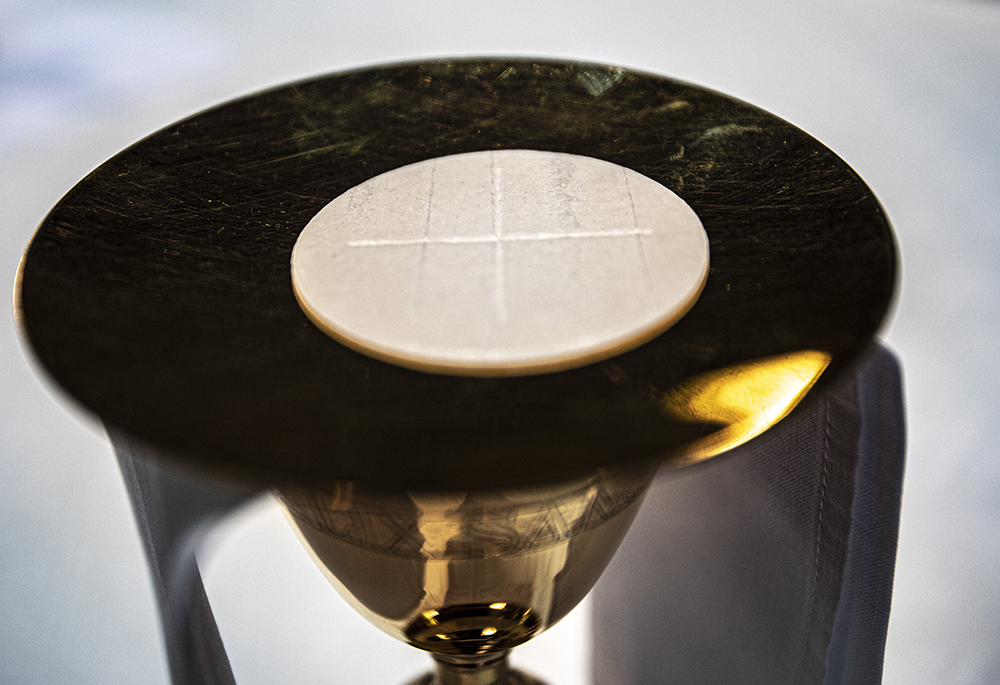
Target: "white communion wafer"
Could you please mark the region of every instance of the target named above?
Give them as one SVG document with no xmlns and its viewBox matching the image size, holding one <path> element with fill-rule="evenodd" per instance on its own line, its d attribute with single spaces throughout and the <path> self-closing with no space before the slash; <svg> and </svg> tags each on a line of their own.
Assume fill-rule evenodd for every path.
<svg viewBox="0 0 1000 685">
<path fill-rule="evenodd" d="M 312 218 L 299 237 L 291 256 L 292 281 L 299 303 L 311 320 L 329 335 L 349 347 L 401 366 L 442 373 L 480 376 L 540 373 L 575 367 L 632 349 L 667 329 L 692 307 L 706 282 L 709 266 L 708 238 L 697 215 L 680 197 L 660 184 L 632 170 L 592 157 L 530 150 L 496 150 L 441 157 L 401 167 L 368 180 L 334 199 Z"/>
</svg>

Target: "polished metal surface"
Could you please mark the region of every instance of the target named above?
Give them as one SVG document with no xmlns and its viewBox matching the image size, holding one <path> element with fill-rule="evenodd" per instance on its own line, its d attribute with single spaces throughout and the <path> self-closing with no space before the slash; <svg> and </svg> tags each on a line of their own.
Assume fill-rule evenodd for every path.
<svg viewBox="0 0 1000 685">
<path fill-rule="evenodd" d="M 516 646 L 560 620 L 589 591 L 626 533 L 653 475 L 655 464 L 639 468 L 603 470 L 588 477 L 553 485 L 477 491 L 420 492 L 380 491 L 345 483 L 326 490 L 285 488 L 278 493 L 314 558 L 342 594 L 370 620 L 384 630 L 425 650 L 448 655 L 482 655 Z M 470 626 L 483 623 L 476 636 L 465 635 Z"/>
<path fill-rule="evenodd" d="M 706 374 L 782 355 L 817 354 L 829 359 L 824 375 L 837 375 L 868 345 L 892 301 L 896 255 L 891 230 L 878 202 L 854 172 L 818 141 L 770 114 L 728 97 L 666 78 L 604 65 L 519 59 L 421 62 L 345 72 L 263 92 L 196 115 L 147 138 L 106 163 L 74 188 L 48 215 L 25 254 L 19 280 L 20 321 L 28 341 L 52 378 L 103 419 L 177 458 L 236 475 L 267 480 L 349 480 L 412 487 L 463 487 L 557 480 L 617 462 L 685 454 L 685 447 L 728 426 L 713 417 L 665 411 L 680 388 Z M 511 378 L 449 377 L 398 368 L 341 346 L 312 325 L 294 299 L 289 276 L 290 249 L 308 221 L 333 198 L 375 175 L 424 159 L 479 150 L 515 148 L 583 154 L 633 169 L 675 192 L 697 213 L 709 237 L 713 265 L 699 302 L 677 325 L 635 350 L 584 368 Z"/>
<path fill-rule="evenodd" d="M 373 489 L 344 482 L 327 490 L 287 488 L 277 492 L 301 538 L 326 577 L 350 605 L 383 631 L 433 655 L 437 662 L 436 685 L 484 685 L 521 682 L 505 666 L 506 654 L 564 618 L 590 591 L 626 535 L 655 473 L 656 464 L 600 471 L 586 478 L 542 486 L 474 491 L 412 492 Z"/>
</svg>

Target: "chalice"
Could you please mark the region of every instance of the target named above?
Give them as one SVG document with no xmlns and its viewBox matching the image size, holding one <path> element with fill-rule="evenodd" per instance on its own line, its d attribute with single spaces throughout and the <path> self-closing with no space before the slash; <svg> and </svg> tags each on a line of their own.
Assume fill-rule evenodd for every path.
<svg viewBox="0 0 1000 685">
<path fill-rule="evenodd" d="M 507 666 L 506 654 L 564 617 L 590 590 L 627 532 L 655 471 L 705 460 L 755 437 L 788 415 L 807 392 L 846 371 L 869 345 L 892 300 L 895 255 L 891 229 L 874 195 L 848 166 L 813 138 L 771 114 L 726 96 L 659 76 L 607 65 L 523 59 L 457 59 L 374 67 L 311 79 L 236 100 L 167 127 L 117 155 L 80 182 L 45 218 L 23 258 L 17 284 L 18 322 L 45 371 L 77 401 L 97 414 L 136 463 L 176 462 L 196 473 L 274 490 L 316 563 L 351 605 L 387 633 L 432 654 L 437 667 L 419 683 L 474 685 L 538 682 Z M 171 665 L 175 682 L 202 682 L 197 634 L 184 633 L 190 613 L 184 604 L 164 610 L 168 635 L 187 635 Z M 174 569 L 152 550 L 156 574 Z M 160 598 L 171 606 L 171 584 Z"/>
<path fill-rule="evenodd" d="M 349 603 L 382 630 L 432 654 L 438 668 L 416 683 L 537 683 L 530 675 L 507 668 L 507 652 L 559 621 L 589 592 L 626 533 L 655 470 L 648 466 L 604 470 L 589 477 L 548 486 L 430 493 L 375 492 L 353 484 L 341 484 L 325 492 L 309 489 L 283 489 L 279 495 L 302 539 L 325 574 Z"/>
</svg>

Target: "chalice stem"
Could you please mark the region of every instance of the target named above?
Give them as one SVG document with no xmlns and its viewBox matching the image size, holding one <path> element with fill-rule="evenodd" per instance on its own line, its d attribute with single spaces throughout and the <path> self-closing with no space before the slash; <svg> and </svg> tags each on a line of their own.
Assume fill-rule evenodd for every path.
<svg viewBox="0 0 1000 685">
<path fill-rule="evenodd" d="M 508 663 L 508 651 L 498 653 L 479 657 L 462 657 L 438 655 L 434 655 L 435 668 L 431 684 L 436 685 L 506 685 L 510 671 Z"/>
<path fill-rule="evenodd" d="M 435 670 L 410 685 L 546 685 L 522 672 L 509 668 L 508 650 L 483 656 L 455 656 L 434 654 Z"/>
</svg>

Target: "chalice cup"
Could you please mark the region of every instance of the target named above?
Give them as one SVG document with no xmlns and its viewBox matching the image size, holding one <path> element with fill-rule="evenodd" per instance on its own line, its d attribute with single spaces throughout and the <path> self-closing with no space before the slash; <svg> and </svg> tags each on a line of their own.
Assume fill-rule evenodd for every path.
<svg viewBox="0 0 1000 685">
<path fill-rule="evenodd" d="M 530 684 L 540 682 L 508 666 L 508 651 L 546 630 L 568 614 L 589 592 L 621 543 L 638 510 L 655 470 L 651 465 L 599 469 L 590 476 L 542 486 L 477 490 L 426 492 L 377 489 L 354 483 L 339 483 L 325 490 L 287 486 L 276 492 L 299 535 L 322 571 L 345 599 L 369 621 L 392 636 L 432 654 L 436 669 L 414 682 L 424 685 L 490 685 L 494 683 Z"/>
<path fill-rule="evenodd" d="M 736 365 L 696 377 L 663 395 L 662 411 L 678 422 L 713 424 L 719 429 L 691 443 L 667 460 L 633 462 L 600 468 L 586 476 L 535 486 L 426 491 L 382 488 L 353 482 L 337 482 L 325 488 L 289 484 L 274 490 L 303 542 L 326 577 L 350 605 L 383 631 L 433 655 L 437 668 L 410 685 L 455 685 L 532 684 L 540 681 L 508 667 L 507 653 L 563 619 L 590 591 L 621 544 L 659 467 L 679 467 L 714 457 L 757 436 L 789 413 L 800 401 L 827 367 L 828 356 L 815 352 L 802 352 Z"/>
</svg>

